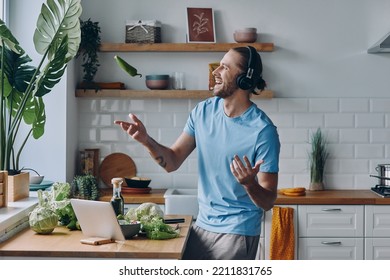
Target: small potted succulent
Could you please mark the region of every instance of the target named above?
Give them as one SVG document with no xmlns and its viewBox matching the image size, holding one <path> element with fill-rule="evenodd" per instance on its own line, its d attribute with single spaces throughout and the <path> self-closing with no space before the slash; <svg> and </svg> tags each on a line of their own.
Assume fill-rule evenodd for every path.
<svg viewBox="0 0 390 280">
<path fill-rule="evenodd" d="M 319 127 L 311 136 L 311 140 L 310 142 L 311 146 L 311 150 L 309 154 L 310 176 L 310 184 L 309 189 L 314 191 L 319 190 L 324 190 L 324 177 L 325 165 L 329 155 L 327 148 L 327 143 L 326 138 Z"/>
</svg>

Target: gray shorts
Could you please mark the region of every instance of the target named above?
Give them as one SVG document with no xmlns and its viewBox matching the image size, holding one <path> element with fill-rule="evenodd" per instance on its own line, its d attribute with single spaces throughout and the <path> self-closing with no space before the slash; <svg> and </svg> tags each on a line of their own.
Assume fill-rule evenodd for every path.
<svg viewBox="0 0 390 280">
<path fill-rule="evenodd" d="M 207 231 L 193 224 L 190 233 L 189 237 L 183 257 L 186 260 L 251 260 L 255 259 L 259 241 L 259 236 L 246 236 L 233 234 L 217 233 Z"/>
</svg>

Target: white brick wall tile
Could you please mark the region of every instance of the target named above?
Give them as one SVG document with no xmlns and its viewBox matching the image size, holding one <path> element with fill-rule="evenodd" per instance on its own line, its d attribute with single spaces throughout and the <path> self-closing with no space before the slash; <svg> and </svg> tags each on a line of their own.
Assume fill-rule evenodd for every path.
<svg viewBox="0 0 390 280">
<path fill-rule="evenodd" d="M 327 174 L 324 179 L 325 183 L 325 189 L 354 189 L 354 177 L 351 173 L 351 175 L 345 174 L 332 174 L 334 175 Z"/>
<path fill-rule="evenodd" d="M 145 103 L 148 103 L 144 100 L 130 100 L 129 109 L 129 113 L 145 112 L 146 108 Z"/>
<path fill-rule="evenodd" d="M 385 127 L 388 128 L 390 127 L 390 114 L 385 114 Z"/>
<path fill-rule="evenodd" d="M 299 173 L 303 173 L 308 172 L 308 163 L 306 159 L 280 159 L 279 164 L 280 173 L 292 173 L 294 174 Z"/>
<path fill-rule="evenodd" d="M 283 128 L 287 127 L 288 128 L 292 128 L 294 123 L 293 116 L 292 114 L 278 113 L 271 113 L 273 114 L 268 114 L 275 126 Z"/>
<path fill-rule="evenodd" d="M 294 175 L 292 174 L 288 174 L 281 172 L 280 171 L 278 178 L 278 187 L 279 189 L 284 188 L 289 188 L 293 186 L 294 184 Z"/>
<path fill-rule="evenodd" d="M 153 178 L 150 184 L 150 187 L 153 189 L 164 189 L 173 187 L 173 177 L 174 177 L 173 173 L 168 174 L 168 173 L 164 172 L 166 173 L 149 173 L 145 174 L 145 177 Z"/>
<path fill-rule="evenodd" d="M 265 99 L 253 99 L 252 101 L 262 110 L 267 114 L 273 113 L 278 111 L 278 103 L 277 99 L 263 100 Z"/>
<path fill-rule="evenodd" d="M 281 144 L 282 143 L 304 143 L 308 142 L 308 133 L 307 129 L 296 129 L 282 128 L 278 129 L 278 131 Z"/>
<path fill-rule="evenodd" d="M 173 114 L 169 113 L 149 113 L 148 116 L 147 122 L 146 124 L 148 128 L 152 127 L 163 128 L 168 128 L 173 127 Z"/>
<path fill-rule="evenodd" d="M 294 152 L 294 145 L 292 144 L 282 144 L 280 150 L 280 158 L 293 158 Z"/>
<path fill-rule="evenodd" d="M 354 184 L 356 189 L 370 189 L 379 183 L 379 179 L 371 177 L 367 174 L 355 174 L 355 178 L 354 179 L 355 183 Z M 372 174 L 374 175 L 374 173 L 369 173 Z M 376 176 L 376 173 L 375 174 Z"/>
<path fill-rule="evenodd" d="M 369 159 L 376 158 L 383 158 L 385 153 L 385 150 L 384 145 L 378 144 L 359 144 L 355 145 L 356 154 L 356 158 L 365 158 Z"/>
<path fill-rule="evenodd" d="M 308 110 L 308 100 L 303 98 L 282 98 L 278 100 L 279 102 L 279 112 L 286 113 L 303 112 L 307 112 Z"/>
<path fill-rule="evenodd" d="M 198 162 L 197 158 L 190 157 L 186 159 L 188 166 L 188 172 L 192 174 L 198 174 Z"/>
<path fill-rule="evenodd" d="M 334 98 L 316 98 L 314 99 L 310 99 L 309 102 L 309 111 L 312 112 L 327 112 L 325 113 L 334 112 L 338 112 L 339 110 L 339 103 L 338 99 Z"/>
<path fill-rule="evenodd" d="M 178 128 L 179 128 L 183 129 L 188 119 L 189 115 L 189 113 L 185 112 L 187 113 L 175 113 L 173 117 L 173 123 L 174 123 L 173 127 Z"/>
<path fill-rule="evenodd" d="M 340 114 L 325 114 L 325 127 L 334 128 L 349 128 L 354 127 L 354 115 L 352 114 L 345 113 Z"/>
<path fill-rule="evenodd" d="M 97 140 L 97 132 L 95 128 L 92 128 L 88 129 L 84 128 L 79 131 L 79 140 L 82 142 L 96 142 Z"/>
<path fill-rule="evenodd" d="M 390 104 L 390 99 L 386 98 L 387 99 L 381 98 L 377 98 L 379 99 L 371 99 L 371 106 L 370 108 L 371 112 L 389 112 Z"/>
<path fill-rule="evenodd" d="M 340 162 L 340 168 L 339 172 L 342 173 L 347 173 L 351 174 L 358 173 L 367 173 L 368 175 L 369 169 L 369 165 L 368 160 L 360 159 L 341 159 Z"/>
<path fill-rule="evenodd" d="M 310 176 L 309 172 L 306 174 L 302 174 L 294 175 L 294 179 L 292 187 L 303 187 L 307 189 L 309 189 Z"/>
<path fill-rule="evenodd" d="M 305 143 L 307 144 L 294 144 L 294 151 L 293 158 L 298 159 L 296 158 L 301 158 L 308 159 L 309 153 L 311 148 L 309 143 Z"/>
<path fill-rule="evenodd" d="M 344 130 L 340 130 L 340 143 L 368 143 L 369 139 L 369 130 L 367 129 L 342 129 Z"/>
<path fill-rule="evenodd" d="M 388 129 L 372 129 L 371 132 L 371 143 L 389 143 L 390 141 L 390 130 Z"/>
<path fill-rule="evenodd" d="M 310 113 L 304 113 L 300 114 L 294 114 L 294 127 L 303 128 L 313 127 L 317 128 L 318 127 L 322 127 L 324 123 L 324 117 L 322 114 Z"/>
<path fill-rule="evenodd" d="M 254 102 L 269 115 L 277 127 L 281 143 L 279 187 L 309 186 L 310 176 L 307 154 L 310 148 L 309 137 L 319 126 L 327 137 L 330 156 L 327 162 L 325 178 L 326 189 L 368 189 L 377 183 L 377 179 L 369 177 L 369 174 L 377 174 L 375 168 L 378 164 L 389 163 L 390 153 L 390 98 L 276 98 L 268 100 L 255 100 Z M 155 140 L 169 147 L 182 132 L 190 111 L 202 100 L 168 99 L 147 99 L 143 100 L 117 99 L 99 99 L 79 98 L 78 102 L 79 114 L 79 149 L 92 148 L 99 148 L 101 160 L 110 153 L 121 152 L 131 155 L 140 173 L 152 179 L 151 187 L 159 188 L 180 187 L 196 187 L 198 172 L 196 150 L 176 173 L 167 173 L 151 159 L 149 153 L 138 143 L 113 124 L 114 119 L 129 120 L 128 113 L 135 113 L 145 124 L 148 132 Z"/>
<path fill-rule="evenodd" d="M 103 112 L 129 112 L 129 107 L 128 102 L 124 101 L 125 100 L 113 99 L 104 99 L 100 100 L 100 111 Z"/>
<path fill-rule="evenodd" d="M 161 100 L 161 112 L 189 112 L 189 101 L 185 99 L 163 99 L 165 100 Z"/>
<path fill-rule="evenodd" d="M 97 131 L 101 132 L 99 133 L 100 137 L 100 141 L 106 142 L 108 141 L 112 142 L 116 142 L 120 141 L 122 142 L 127 140 L 128 138 L 126 134 L 123 130 L 119 129 L 116 127 L 108 127 L 106 128 L 101 128 Z"/>
<path fill-rule="evenodd" d="M 175 188 L 197 188 L 197 182 L 198 176 L 193 174 L 180 174 L 178 175 L 173 177 L 173 184 Z"/>
<path fill-rule="evenodd" d="M 95 99 L 91 99 L 87 98 L 86 99 L 82 98 L 84 99 L 78 99 L 78 108 L 79 112 L 97 112 L 100 108 L 100 103 L 99 101 Z"/>
<path fill-rule="evenodd" d="M 348 144 L 338 144 L 332 143 L 334 144 L 328 144 L 329 154 L 329 158 L 337 158 L 335 159 L 344 158 L 353 158 L 354 156 L 354 145 Z"/>
<path fill-rule="evenodd" d="M 385 125 L 385 118 L 384 114 L 376 113 L 369 113 L 365 114 L 357 114 L 355 115 L 356 125 L 357 128 L 383 128 Z"/>
<path fill-rule="evenodd" d="M 357 112 L 369 112 L 370 104 L 370 102 L 368 98 L 348 98 L 346 99 L 341 99 L 340 102 L 340 112 L 344 113 L 347 112 L 352 112 L 350 113 Z"/>
<path fill-rule="evenodd" d="M 175 142 L 182 132 L 183 131 L 182 128 L 163 128 L 161 129 L 160 130 L 160 140 L 163 145 L 170 146 Z"/>
<path fill-rule="evenodd" d="M 81 127 L 85 127 L 90 128 L 88 127 L 105 126 L 109 126 L 113 125 L 113 121 L 110 114 L 86 114 L 82 113 L 84 114 L 80 114 L 80 118 L 79 125 Z"/>
<path fill-rule="evenodd" d="M 327 174 L 332 173 L 330 174 L 337 173 L 338 173 L 340 169 L 340 160 L 338 159 L 328 158 L 325 165 L 325 173 Z"/>
</svg>

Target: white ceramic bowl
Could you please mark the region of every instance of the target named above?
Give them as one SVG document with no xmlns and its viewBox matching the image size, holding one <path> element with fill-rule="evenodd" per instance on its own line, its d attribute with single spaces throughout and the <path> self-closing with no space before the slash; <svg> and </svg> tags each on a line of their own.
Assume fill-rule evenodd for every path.
<svg viewBox="0 0 390 280">
<path fill-rule="evenodd" d="M 30 175 L 30 179 L 29 180 L 30 184 L 41 184 L 44 178 L 44 176 Z"/>
</svg>

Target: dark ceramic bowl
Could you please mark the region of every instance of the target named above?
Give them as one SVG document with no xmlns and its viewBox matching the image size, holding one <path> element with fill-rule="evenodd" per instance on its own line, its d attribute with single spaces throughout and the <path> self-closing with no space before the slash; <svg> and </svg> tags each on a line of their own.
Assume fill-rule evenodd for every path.
<svg viewBox="0 0 390 280">
<path fill-rule="evenodd" d="M 146 75 L 145 81 L 146 85 L 149 89 L 153 89 L 158 90 L 167 89 L 169 86 L 170 76 L 168 75 Z"/>
<path fill-rule="evenodd" d="M 120 226 L 125 239 L 129 239 L 133 237 L 139 233 L 141 228 L 141 223 L 139 222 L 129 223 L 125 223 L 124 220 L 119 220 Z"/>
<path fill-rule="evenodd" d="M 125 182 L 126 180 L 127 187 L 134 188 L 147 188 L 149 185 L 151 181 L 151 179 L 139 177 L 126 178 L 125 176 Z"/>
</svg>

